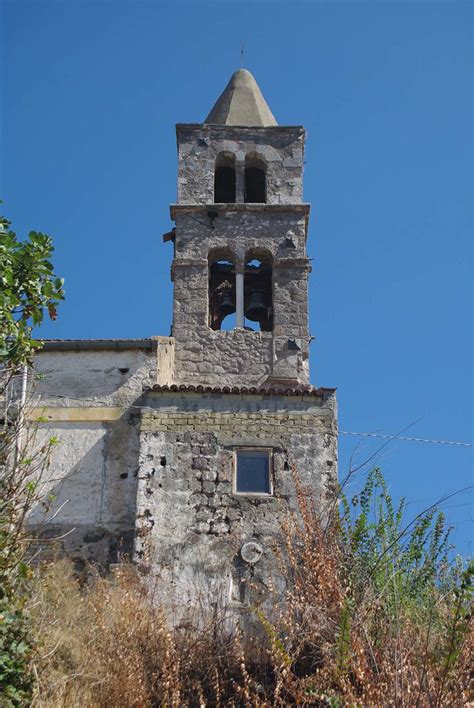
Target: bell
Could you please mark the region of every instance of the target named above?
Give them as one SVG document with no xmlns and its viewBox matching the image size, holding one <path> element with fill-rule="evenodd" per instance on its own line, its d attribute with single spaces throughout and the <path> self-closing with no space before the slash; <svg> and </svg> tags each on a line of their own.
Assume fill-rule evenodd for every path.
<svg viewBox="0 0 474 708">
<path fill-rule="evenodd" d="M 268 308 L 265 302 L 264 292 L 261 290 L 252 290 L 250 297 L 250 301 L 245 313 L 246 318 L 252 321 L 260 322 L 268 317 Z"/>
<path fill-rule="evenodd" d="M 235 307 L 233 302 L 231 293 L 230 289 L 225 289 L 218 294 L 220 295 L 218 305 L 219 315 L 223 318 L 228 315 L 235 311 Z"/>
</svg>

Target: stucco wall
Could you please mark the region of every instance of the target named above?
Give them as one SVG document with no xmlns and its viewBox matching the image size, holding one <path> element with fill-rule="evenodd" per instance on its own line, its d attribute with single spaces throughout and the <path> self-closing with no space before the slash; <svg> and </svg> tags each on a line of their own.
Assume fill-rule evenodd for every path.
<svg viewBox="0 0 474 708">
<path fill-rule="evenodd" d="M 42 405 L 75 406 L 98 405 L 102 406 L 129 405 L 138 399 L 144 389 L 158 381 L 157 362 L 157 344 L 150 340 L 150 348 L 114 348 L 112 341 L 108 347 L 104 341 L 102 349 L 93 348 L 100 344 L 100 339 L 90 342 L 78 343 L 76 349 L 65 349 L 68 343 L 47 343 L 45 349 L 39 351 L 35 357 L 35 372 L 41 376 L 35 386 L 35 392 L 41 399 Z"/>
<path fill-rule="evenodd" d="M 52 507 L 46 512 L 40 503 L 28 518 L 31 527 L 52 538 L 61 538 L 57 545 L 74 558 L 92 560 L 105 565 L 117 558 L 119 553 L 131 554 L 135 522 L 139 440 L 138 425 L 143 391 L 158 382 L 168 383 L 173 340 L 161 338 L 161 360 L 165 375 L 161 378 L 157 369 L 159 341 L 155 340 L 142 348 L 136 343 L 95 341 L 89 342 L 50 342 L 35 356 L 35 371 L 39 379 L 30 382 L 32 408 L 29 414 L 32 420 L 41 417 L 37 441 L 55 438 L 57 442 L 52 449 L 50 464 L 43 476 L 41 489 L 43 498 L 53 495 Z"/>
</svg>

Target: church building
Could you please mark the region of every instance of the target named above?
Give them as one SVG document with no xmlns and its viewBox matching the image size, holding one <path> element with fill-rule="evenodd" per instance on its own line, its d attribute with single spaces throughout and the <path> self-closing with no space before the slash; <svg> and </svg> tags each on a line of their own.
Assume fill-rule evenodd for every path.
<svg viewBox="0 0 474 708">
<path fill-rule="evenodd" d="M 37 409 L 42 415 L 44 434 L 58 438 L 49 468 L 47 491 L 55 496 L 52 510 L 35 509 L 29 522 L 45 535 L 56 539 L 76 562 L 91 561 L 106 567 L 123 559 L 134 562 L 165 588 L 167 603 L 194 604 L 197 598 L 220 597 L 237 607 L 253 602 L 251 593 L 265 590 L 275 573 L 275 549 L 287 511 L 296 507 L 294 472 L 322 510 L 337 480 L 337 431 L 335 389 L 311 386 L 309 378 L 308 278 L 311 270 L 306 248 L 310 205 L 303 201 L 304 127 L 278 125 L 250 71 L 236 71 L 202 124 L 177 124 L 178 174 L 177 202 L 169 208 L 175 227 L 164 235 L 165 247 L 174 249 L 171 276 L 175 293 L 171 337 L 155 336 L 145 339 L 83 340 L 48 340 L 36 357 L 36 369 L 43 375 L 36 389 Z"/>
</svg>

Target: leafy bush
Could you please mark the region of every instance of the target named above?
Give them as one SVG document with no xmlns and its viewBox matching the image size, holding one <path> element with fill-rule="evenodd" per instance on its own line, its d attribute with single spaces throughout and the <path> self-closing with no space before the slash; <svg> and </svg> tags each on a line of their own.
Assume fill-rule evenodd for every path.
<svg viewBox="0 0 474 708">
<path fill-rule="evenodd" d="M 30 669 L 31 649 L 28 639 L 28 629 L 23 611 L 23 601 L 3 595 L 0 599 L 0 694 L 2 706 L 15 706 L 26 705 L 30 697 L 33 683 Z"/>
<path fill-rule="evenodd" d="M 460 570 L 457 563 L 449 562 L 452 548 L 449 544 L 450 529 L 446 529 L 444 515 L 433 506 L 422 513 L 409 523 L 405 522 L 406 503 L 403 497 L 395 508 L 384 478 L 379 468 L 375 468 L 368 473 L 363 489 L 349 501 L 341 494 L 342 515 L 340 524 L 344 556 L 354 582 L 354 590 L 365 593 L 368 583 L 377 594 L 383 594 L 387 607 L 392 613 L 401 609 L 429 607 L 431 593 L 440 591 L 444 587 L 447 592 L 459 579 Z"/>
</svg>

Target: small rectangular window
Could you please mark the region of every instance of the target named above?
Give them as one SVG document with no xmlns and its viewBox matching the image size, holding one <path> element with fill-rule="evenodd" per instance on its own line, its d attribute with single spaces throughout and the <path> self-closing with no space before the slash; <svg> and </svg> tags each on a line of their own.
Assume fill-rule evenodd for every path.
<svg viewBox="0 0 474 708">
<path fill-rule="evenodd" d="M 265 494 L 269 495 L 272 493 L 271 484 L 271 450 L 267 449 L 237 449 L 235 457 L 235 474 L 234 491 L 238 494 Z"/>
</svg>

